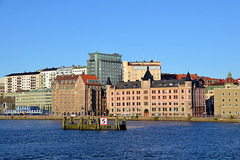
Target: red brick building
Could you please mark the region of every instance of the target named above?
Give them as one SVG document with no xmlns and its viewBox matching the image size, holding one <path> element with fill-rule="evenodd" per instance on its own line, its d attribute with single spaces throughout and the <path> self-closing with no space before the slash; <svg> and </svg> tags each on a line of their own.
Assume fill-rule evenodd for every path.
<svg viewBox="0 0 240 160">
<path fill-rule="evenodd" d="M 72 114 L 81 116 L 84 115 L 93 115 L 97 116 L 104 115 L 105 113 L 105 100 L 103 99 L 104 95 L 104 93 L 101 87 L 101 85 L 98 81 L 95 75 L 66 75 L 62 76 L 58 76 L 52 85 L 52 114 L 54 115 L 58 115 L 62 116 L 67 115 L 72 115 Z"/>
</svg>

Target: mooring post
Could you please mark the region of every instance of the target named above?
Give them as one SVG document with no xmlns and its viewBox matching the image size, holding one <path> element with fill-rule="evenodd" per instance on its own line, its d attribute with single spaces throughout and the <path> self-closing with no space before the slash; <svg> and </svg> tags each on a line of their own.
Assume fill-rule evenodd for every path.
<svg viewBox="0 0 240 160">
<path fill-rule="evenodd" d="M 79 130 L 83 130 L 83 118 L 80 118 L 78 128 Z"/>
<path fill-rule="evenodd" d="M 116 117 L 115 122 L 115 129 L 116 131 L 120 130 L 119 122 L 118 117 Z"/>
<path fill-rule="evenodd" d="M 68 123 L 73 124 L 74 124 L 73 117 L 70 117 L 70 122 Z"/>
<path fill-rule="evenodd" d="M 122 126 L 124 126 L 124 130 L 127 130 L 126 120 L 125 116 L 123 119 Z"/>
<path fill-rule="evenodd" d="M 66 117 L 64 117 L 63 120 L 62 129 L 65 130 L 66 126 Z"/>
<path fill-rule="evenodd" d="M 96 118 L 96 130 L 100 130 L 100 123 L 99 118 Z"/>
</svg>

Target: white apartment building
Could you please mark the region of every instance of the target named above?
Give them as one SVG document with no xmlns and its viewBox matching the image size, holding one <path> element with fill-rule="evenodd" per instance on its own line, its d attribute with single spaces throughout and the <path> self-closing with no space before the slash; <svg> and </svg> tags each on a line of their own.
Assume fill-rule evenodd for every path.
<svg viewBox="0 0 240 160">
<path fill-rule="evenodd" d="M 58 68 L 47 68 L 40 71 L 40 73 L 39 88 L 43 88 L 41 89 L 47 88 L 51 88 L 51 86 L 52 82 L 56 79 L 57 73 L 56 75 L 57 71 Z"/>
<path fill-rule="evenodd" d="M 76 75 L 87 74 L 87 66 L 78 66 L 76 67 L 75 67 L 72 69 L 72 73 Z"/>
<path fill-rule="evenodd" d="M 10 74 L 5 76 L 5 92 L 8 93 L 14 92 L 22 90 L 38 89 L 39 87 L 39 76 L 40 72 L 27 72 L 23 73 L 16 73 Z"/>
<path fill-rule="evenodd" d="M 56 76 L 63 75 L 69 75 L 73 74 L 72 69 L 73 71 L 73 67 L 69 67 L 61 66 L 61 67 L 57 69 L 56 74 Z"/>
</svg>

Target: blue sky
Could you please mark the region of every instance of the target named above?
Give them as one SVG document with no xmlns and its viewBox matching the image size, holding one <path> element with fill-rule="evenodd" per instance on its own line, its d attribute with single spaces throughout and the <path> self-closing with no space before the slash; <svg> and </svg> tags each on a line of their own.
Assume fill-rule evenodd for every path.
<svg viewBox="0 0 240 160">
<path fill-rule="evenodd" d="M 162 73 L 185 73 L 189 70 L 192 73 L 196 73 L 203 76 L 209 76 L 215 78 L 225 78 L 230 70 L 233 74 L 233 78 L 240 78 L 240 15 L 240 0 L 203 0 L 199 1 L 189 0 L 123 0 L 116 1 L 110 0 L 43 0 L 0 0 L 0 52 L 1 56 L 0 71 L 0 77 L 13 73 L 34 71 L 41 68 L 77 65 L 85 65 L 88 58 L 88 52 L 114 53 L 118 53 L 122 55 L 123 60 L 134 61 L 139 61 L 152 59 L 162 61 Z"/>
</svg>

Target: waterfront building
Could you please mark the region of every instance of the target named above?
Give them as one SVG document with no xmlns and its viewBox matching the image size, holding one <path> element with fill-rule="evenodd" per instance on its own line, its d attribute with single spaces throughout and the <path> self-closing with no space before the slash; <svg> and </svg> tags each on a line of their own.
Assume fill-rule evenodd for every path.
<svg viewBox="0 0 240 160">
<path fill-rule="evenodd" d="M 104 97 L 104 93 L 101 87 L 101 85 L 98 81 L 96 76 L 94 75 L 85 75 L 81 74 L 83 75 L 72 75 L 58 76 L 54 82 L 52 86 L 52 114 L 54 115 L 58 115 L 62 116 L 67 115 L 95 115 L 99 116 L 105 114 L 105 105 L 103 97 Z"/>
<path fill-rule="evenodd" d="M 51 88 L 51 84 L 52 84 L 56 77 L 56 73 L 58 68 L 45 68 L 47 69 L 39 70 L 40 73 L 39 78 L 39 88 Z"/>
<path fill-rule="evenodd" d="M 240 100 L 239 96 L 240 94 L 240 90 L 239 86 L 234 80 L 232 77 L 232 75 L 229 71 L 228 76 L 225 80 L 225 83 L 224 88 L 215 88 L 214 91 L 214 114 L 217 116 L 224 117 L 228 117 L 228 119 L 230 115 L 237 116 L 239 116 L 240 110 Z"/>
<path fill-rule="evenodd" d="M 36 90 L 22 91 L 17 91 L 15 94 L 15 103 L 16 107 L 21 107 L 25 106 L 26 107 L 35 106 L 40 108 L 40 110 L 46 110 L 51 111 L 51 89 L 34 89 Z"/>
<path fill-rule="evenodd" d="M 106 84 L 107 77 L 110 77 L 113 84 L 115 84 L 120 81 L 122 80 L 122 72 L 121 68 L 122 64 L 122 56 L 116 53 L 112 54 L 106 54 L 95 52 L 97 53 L 88 53 L 89 57 L 89 58 L 87 61 L 87 74 L 90 75 L 95 75 L 98 79 L 100 83 L 104 88 Z"/>
<path fill-rule="evenodd" d="M 115 85 L 112 85 L 110 79 L 108 78 L 106 87 L 107 99 L 107 108 L 110 114 L 118 116 L 123 115 L 136 115 L 144 117 L 154 116 L 179 117 L 185 117 L 192 116 L 197 117 L 204 116 L 206 111 L 205 100 L 205 89 L 200 82 L 195 80 L 191 80 L 190 74 L 188 73 L 185 79 L 177 80 L 154 80 L 153 77 L 148 68 L 144 76 L 141 80 L 130 82 L 120 82 Z"/>
<path fill-rule="evenodd" d="M 137 62 L 132 62 L 124 61 L 122 64 L 122 81 L 126 82 L 131 81 L 133 81 L 140 80 L 142 76 L 143 77 L 147 69 L 147 66 L 149 66 L 149 69 L 152 74 L 154 79 L 157 80 L 161 80 L 161 65 L 160 61 L 155 61 L 151 60 L 150 62 L 146 62 L 146 61 L 141 62 L 135 61 Z"/>
<path fill-rule="evenodd" d="M 87 66 L 75 66 L 74 68 L 73 66 L 72 72 L 73 74 L 78 75 L 83 74 L 87 74 Z"/>
<path fill-rule="evenodd" d="M 39 76 L 40 72 L 25 72 L 23 73 L 16 73 L 10 74 L 5 76 L 5 92 L 14 92 L 24 90 L 38 89 L 39 87 Z"/>
</svg>

